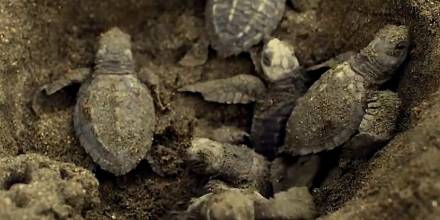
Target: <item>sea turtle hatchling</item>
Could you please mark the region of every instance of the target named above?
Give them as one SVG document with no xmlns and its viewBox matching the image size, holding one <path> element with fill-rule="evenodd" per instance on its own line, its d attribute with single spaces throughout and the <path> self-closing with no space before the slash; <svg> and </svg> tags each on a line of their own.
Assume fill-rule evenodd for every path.
<svg viewBox="0 0 440 220">
<path fill-rule="evenodd" d="M 240 54 L 242 52 L 248 52 L 255 45 L 261 42 L 264 38 L 268 38 L 276 28 L 280 22 L 284 14 L 286 6 L 286 0 L 208 0 L 205 9 L 205 23 L 206 33 L 202 34 L 199 39 L 180 61 L 180 65 L 192 67 L 204 64 L 208 59 L 208 46 L 211 45 L 218 53 L 219 57 L 227 57 Z"/>
<path fill-rule="evenodd" d="M 190 169 L 197 174 L 209 176 L 217 178 L 235 187 L 246 188 L 251 188 L 256 190 L 263 194 L 267 194 L 269 186 L 269 178 L 270 162 L 265 159 L 262 155 L 256 153 L 245 145 L 239 145 L 227 144 L 215 141 L 205 138 L 193 138 L 190 146 L 186 150 L 186 154 L 185 161 Z"/>
<path fill-rule="evenodd" d="M 396 93 L 388 91 L 378 91 L 379 86 L 391 78 L 393 74 L 406 58 L 410 42 L 408 29 L 404 26 L 387 25 L 377 33 L 374 40 L 366 47 L 353 57 L 323 74 L 319 80 L 315 82 L 303 97 L 298 100 L 298 104 L 293 111 L 288 121 L 284 146 L 280 151 L 292 155 L 304 155 L 333 149 L 346 143 L 350 140 L 358 140 L 363 142 L 367 139 L 372 139 L 375 143 L 388 141 L 394 133 L 397 116 L 399 112 L 400 100 Z"/>
<path fill-rule="evenodd" d="M 180 219 L 195 219 L 218 220 L 244 220 L 299 219 L 313 219 L 317 215 L 313 198 L 306 187 L 294 187 L 282 192 L 276 193 L 273 198 L 268 199 L 264 197 L 259 193 L 250 189 L 241 189 L 228 187 L 224 187 L 213 191 L 193 200 L 192 203 L 185 212 L 179 214 Z"/>
<path fill-rule="evenodd" d="M 84 149 L 101 168 L 119 176 L 125 174 L 137 166 L 151 148 L 155 123 L 155 112 L 153 100 L 149 90 L 135 75 L 135 64 L 131 50 L 131 43 L 130 36 L 117 28 L 112 28 L 100 36 L 93 74 L 86 69 L 80 69 L 73 74 L 41 87 L 34 99 L 33 107 L 36 108 L 35 98 L 44 95 L 51 95 L 72 83 L 85 82 L 80 88 L 77 101 L 74 110 L 74 129 Z"/>
<path fill-rule="evenodd" d="M 273 38 L 264 45 L 260 58 L 260 63 L 264 78 L 267 84 L 267 89 L 265 93 L 257 97 L 254 109 L 254 112 L 250 134 L 250 139 L 255 150 L 269 158 L 273 158 L 277 152 L 279 146 L 283 143 L 285 126 L 288 118 L 296 104 L 297 100 L 306 92 L 311 79 L 307 77 L 304 69 L 300 66 L 293 47 L 285 41 L 281 41 L 277 38 Z"/>
<path fill-rule="evenodd" d="M 269 35 L 277 27 L 283 16 L 287 0 L 208 0 L 206 7 L 206 12 L 205 16 L 207 31 L 212 47 L 217 50 L 220 56 L 225 57 L 238 54 L 249 49 L 254 45 L 258 43 L 265 37 Z"/>
</svg>

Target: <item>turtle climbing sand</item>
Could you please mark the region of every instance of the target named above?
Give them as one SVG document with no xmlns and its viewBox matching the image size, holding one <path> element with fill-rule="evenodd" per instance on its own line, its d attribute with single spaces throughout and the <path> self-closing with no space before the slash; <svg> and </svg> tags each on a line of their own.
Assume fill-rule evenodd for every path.
<svg viewBox="0 0 440 220">
<path fill-rule="evenodd" d="M 42 95 L 51 95 L 73 83 L 84 82 L 80 88 L 74 112 L 74 129 L 84 149 L 101 168 L 119 176 L 125 174 L 134 168 L 144 158 L 151 147 L 155 125 L 155 112 L 154 103 L 149 90 L 135 75 L 135 64 L 131 50 L 131 43 L 130 36 L 117 28 L 113 28 L 99 36 L 99 48 L 96 54 L 95 67 L 92 75 L 92 71 L 82 69 L 67 77 L 41 87 L 34 99 L 34 109 L 39 108 L 35 100 Z"/>
<path fill-rule="evenodd" d="M 344 144 L 354 136 L 354 140 L 372 139 L 377 142 L 390 140 L 394 132 L 397 117 L 383 117 L 383 115 L 398 115 L 400 102 L 396 93 L 384 91 L 378 91 L 378 87 L 391 78 L 393 74 L 406 58 L 410 42 L 408 29 L 404 26 L 387 25 L 377 33 L 374 40 L 366 47 L 347 61 L 326 72 L 319 80 L 315 82 L 303 97 L 299 100 L 288 121 L 284 146 L 280 151 L 292 155 L 304 155 L 333 149 Z M 377 100 L 384 100 L 387 104 Z"/>
</svg>

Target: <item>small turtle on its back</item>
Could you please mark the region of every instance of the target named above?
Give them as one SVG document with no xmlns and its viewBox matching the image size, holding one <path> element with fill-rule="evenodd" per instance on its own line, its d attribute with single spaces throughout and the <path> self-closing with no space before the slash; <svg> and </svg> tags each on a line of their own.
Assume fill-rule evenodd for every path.
<svg viewBox="0 0 440 220">
<path fill-rule="evenodd" d="M 217 50 L 220 56 L 225 57 L 238 54 L 249 49 L 260 42 L 263 38 L 269 36 L 273 30 L 277 27 L 283 16 L 287 0 L 208 0 L 206 8 L 206 25 L 208 34 L 212 47 Z"/>
<path fill-rule="evenodd" d="M 118 175 L 124 175 L 137 166 L 150 150 L 153 138 L 153 133 L 155 126 L 155 114 L 154 103 L 149 90 L 135 75 L 135 64 L 131 50 L 131 43 L 130 36 L 117 28 L 113 28 L 100 36 L 99 47 L 96 56 L 94 72 L 90 77 L 91 71 L 82 69 L 74 74 L 41 87 L 34 99 L 33 108 L 37 108 L 36 98 L 43 94 L 51 95 L 73 83 L 84 82 L 80 89 L 74 112 L 74 127 L 81 144 L 94 161 L 103 169 Z"/>
<path fill-rule="evenodd" d="M 278 148 L 282 143 L 284 136 L 284 130 L 287 120 L 296 104 L 297 99 L 301 97 L 307 90 L 307 84 L 310 79 L 306 79 L 304 70 L 300 65 L 295 55 L 293 47 L 287 43 L 274 38 L 265 45 L 261 54 L 260 64 L 267 82 L 268 86 L 266 93 L 258 97 L 255 104 L 254 113 L 250 135 L 252 144 L 254 148 L 257 152 L 261 153 L 270 158 L 274 157 Z"/>
<path fill-rule="evenodd" d="M 373 41 L 365 48 L 347 61 L 326 72 L 308 91 L 298 102 L 288 121 L 286 132 L 285 142 L 282 151 L 292 155 L 304 155 L 333 149 L 351 140 L 350 146 L 367 148 L 372 146 L 365 146 L 356 142 L 366 142 L 375 143 L 384 142 L 390 139 L 394 133 L 398 112 L 399 114 L 400 100 L 396 93 L 388 91 L 377 91 L 378 87 L 391 78 L 393 74 L 406 58 L 409 46 L 409 35 L 407 27 L 401 26 L 388 25 L 379 31 Z"/>
</svg>

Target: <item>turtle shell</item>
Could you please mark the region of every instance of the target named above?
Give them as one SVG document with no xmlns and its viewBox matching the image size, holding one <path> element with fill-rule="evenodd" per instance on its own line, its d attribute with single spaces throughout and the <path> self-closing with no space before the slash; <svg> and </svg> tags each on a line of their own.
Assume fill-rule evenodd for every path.
<svg viewBox="0 0 440 220">
<path fill-rule="evenodd" d="M 294 109 L 287 123 L 285 143 L 281 150 L 292 155 L 303 155 L 313 153 L 317 153 L 324 150 L 330 150 L 345 143 L 357 130 L 362 119 L 366 105 L 367 90 L 364 78 L 352 70 L 351 65 L 345 62 L 328 71 L 316 82 L 312 86 L 303 97 L 298 100 L 298 104 Z"/>
<path fill-rule="evenodd" d="M 101 168 L 110 172 L 116 175 L 121 175 L 125 174 L 137 166 L 138 163 L 145 157 L 151 146 L 153 137 L 153 132 L 155 125 L 155 113 L 153 100 L 147 87 L 140 82 L 134 75 L 109 75 L 97 75 L 91 80 L 87 82 L 80 88 L 79 95 L 74 114 L 74 127 L 81 144 L 92 158 Z"/>
<path fill-rule="evenodd" d="M 206 25 L 208 34 L 212 47 L 217 50 L 220 56 L 225 57 L 238 54 L 249 49 L 254 45 L 258 43 L 266 36 L 271 34 L 278 25 L 281 20 L 284 13 L 286 0 L 208 0 L 206 8 Z"/>
</svg>

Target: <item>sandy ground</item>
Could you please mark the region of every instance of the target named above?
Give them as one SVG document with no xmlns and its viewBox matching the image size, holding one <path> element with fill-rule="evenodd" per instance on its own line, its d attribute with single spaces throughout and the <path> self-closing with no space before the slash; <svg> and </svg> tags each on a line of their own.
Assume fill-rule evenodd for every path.
<svg viewBox="0 0 440 220">
<path fill-rule="evenodd" d="M 156 219 L 172 209 L 183 209 L 204 179 L 187 172 L 178 157 L 170 163 L 179 173 L 166 177 L 160 177 L 154 174 L 148 164 L 144 162 L 126 176 L 117 178 L 98 169 L 79 144 L 73 132 L 72 111 L 78 86 L 74 86 L 57 95 L 44 108 L 42 114 L 38 116 L 32 113 L 29 105 L 33 94 L 38 87 L 67 73 L 70 68 L 92 67 L 98 34 L 113 26 L 118 26 L 132 35 L 139 76 L 145 76 L 145 67 L 152 68 L 161 80 L 158 95 L 167 108 L 162 109 L 158 106 L 158 123 L 155 134 L 155 145 L 163 145 L 172 149 L 179 155 L 187 145 L 193 130 L 200 120 L 206 120 L 215 125 L 226 124 L 248 129 L 253 106 L 231 106 L 207 103 L 197 96 L 177 93 L 176 89 L 184 85 L 201 80 L 222 78 L 240 73 L 255 73 L 248 54 L 221 60 L 212 52 L 208 63 L 200 67 L 190 68 L 181 67 L 176 63 L 198 38 L 203 29 L 204 0 L 89 1 L 39 0 L 1 0 L 0 5 L 0 156 L 11 156 L 26 153 L 39 153 L 59 161 L 72 163 L 94 171 L 100 183 L 101 206 L 83 214 L 88 219 Z M 432 0 L 370 0 L 366 1 L 348 0 L 322 1 L 317 11 L 298 14 L 289 8 L 284 19 L 274 35 L 290 42 L 297 46 L 297 54 L 302 64 L 311 65 L 348 50 L 357 50 L 366 45 L 376 31 L 386 23 L 406 24 L 411 27 L 413 43 L 409 61 L 399 70 L 400 74 L 388 85 L 397 90 L 404 100 L 405 110 L 401 117 L 400 129 L 401 133 L 371 160 L 354 168 L 314 190 L 315 199 L 321 213 L 325 219 L 433 219 L 439 215 L 440 181 L 440 128 L 436 125 L 440 124 L 440 96 L 437 92 L 440 78 L 439 43 L 440 2 Z"/>
</svg>

